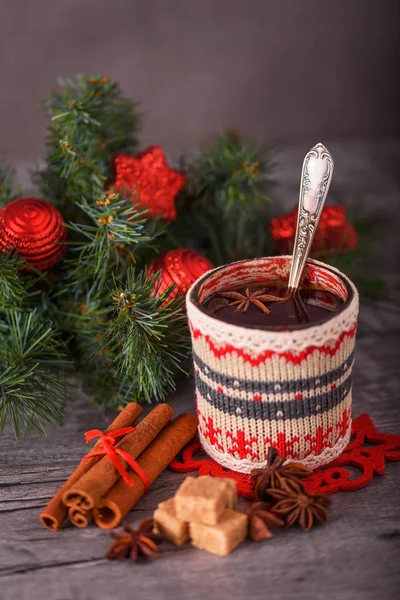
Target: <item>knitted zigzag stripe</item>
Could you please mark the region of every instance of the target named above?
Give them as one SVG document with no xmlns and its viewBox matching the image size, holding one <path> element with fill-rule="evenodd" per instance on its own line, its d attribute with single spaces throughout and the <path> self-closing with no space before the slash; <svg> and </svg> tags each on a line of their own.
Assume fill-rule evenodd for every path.
<svg viewBox="0 0 400 600">
<path fill-rule="evenodd" d="M 287 256 L 240 262 L 213 270 L 203 276 L 187 293 L 187 307 L 192 339 L 200 438 L 206 451 L 219 463 L 237 471 L 248 472 L 254 467 L 265 464 L 269 445 L 277 446 L 282 456 L 302 462 L 314 468 L 328 462 L 341 453 L 349 440 L 351 425 L 351 393 L 355 335 L 358 309 L 358 295 L 352 283 L 336 270 L 315 261 L 309 261 L 305 274 L 306 280 L 333 291 L 346 301 L 351 296 L 343 309 L 322 324 L 287 331 L 246 328 L 222 322 L 202 309 L 200 304 L 210 294 L 230 286 L 246 285 L 262 282 L 288 279 L 290 260 Z"/>
</svg>

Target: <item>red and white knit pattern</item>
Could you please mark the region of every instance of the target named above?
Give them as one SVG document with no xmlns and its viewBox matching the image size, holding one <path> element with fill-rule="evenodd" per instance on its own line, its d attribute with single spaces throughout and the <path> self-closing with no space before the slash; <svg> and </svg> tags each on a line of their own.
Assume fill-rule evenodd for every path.
<svg viewBox="0 0 400 600">
<path fill-rule="evenodd" d="M 253 283 L 289 279 L 290 257 L 271 257 L 249 261 L 243 261 L 208 272 L 194 284 L 187 294 L 187 309 L 192 338 L 200 439 L 207 453 L 219 463 L 234 470 L 247 472 L 266 463 L 267 450 L 270 445 L 276 446 L 282 455 L 315 468 L 329 462 L 343 451 L 349 441 L 351 422 L 351 381 L 354 345 L 358 310 L 358 294 L 352 283 L 339 272 L 316 261 L 309 261 L 305 274 L 307 281 L 321 285 L 347 300 L 346 280 L 351 290 L 352 297 L 346 307 L 322 324 L 289 331 L 252 329 L 225 323 L 207 313 L 200 305 L 211 294 L 230 285 L 247 285 Z"/>
</svg>

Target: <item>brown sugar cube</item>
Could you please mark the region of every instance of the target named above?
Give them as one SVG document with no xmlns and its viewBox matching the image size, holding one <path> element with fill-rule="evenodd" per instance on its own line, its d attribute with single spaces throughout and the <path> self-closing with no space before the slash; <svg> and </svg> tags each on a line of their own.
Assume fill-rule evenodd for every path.
<svg viewBox="0 0 400 600">
<path fill-rule="evenodd" d="M 211 526 L 193 522 L 189 524 L 189 529 L 192 545 L 196 547 L 217 555 L 224 556 L 233 551 L 247 536 L 247 515 L 230 509 L 225 509 L 221 518 L 217 525 Z"/>
<path fill-rule="evenodd" d="M 236 509 L 237 501 L 237 492 L 236 483 L 234 479 L 229 478 L 225 478 L 221 480 L 226 483 L 226 487 L 227 501 L 226 508 L 232 509 Z"/>
<path fill-rule="evenodd" d="M 184 521 L 202 523 L 208 525 L 216 525 L 225 508 L 233 502 L 232 486 L 223 479 L 209 476 L 201 476 L 197 478 L 187 477 L 182 483 L 175 495 L 175 506 L 177 517 Z"/>
<path fill-rule="evenodd" d="M 180 546 L 186 543 L 189 539 L 189 532 L 188 523 L 181 520 L 176 517 L 175 502 L 174 497 L 168 500 L 159 504 L 153 515 L 154 524 L 153 528 L 154 532 L 159 534 L 177 546 Z"/>
</svg>

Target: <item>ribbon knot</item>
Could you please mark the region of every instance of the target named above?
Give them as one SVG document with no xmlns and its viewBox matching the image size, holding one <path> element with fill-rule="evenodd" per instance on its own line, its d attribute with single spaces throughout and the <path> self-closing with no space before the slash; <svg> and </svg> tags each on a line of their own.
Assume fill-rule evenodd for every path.
<svg viewBox="0 0 400 600">
<path fill-rule="evenodd" d="M 90 430 L 85 433 L 85 440 L 87 444 L 96 437 L 100 438 L 100 444 L 97 449 L 93 450 L 87 454 L 84 458 L 85 459 L 95 456 L 107 456 L 113 463 L 125 483 L 132 487 L 136 484 L 128 474 L 126 469 L 119 457 L 121 457 L 134 472 L 139 476 L 147 491 L 149 484 L 147 475 L 134 458 L 127 452 L 115 446 L 116 438 L 123 436 L 135 430 L 134 427 L 126 427 L 111 431 L 104 434 L 101 430 L 95 429 Z"/>
</svg>

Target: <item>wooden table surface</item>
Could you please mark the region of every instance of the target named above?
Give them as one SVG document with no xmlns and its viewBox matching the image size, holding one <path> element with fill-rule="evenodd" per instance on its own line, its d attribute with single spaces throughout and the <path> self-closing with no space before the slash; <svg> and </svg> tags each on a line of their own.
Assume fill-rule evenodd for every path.
<svg viewBox="0 0 400 600">
<path fill-rule="evenodd" d="M 66 404 L 65 428 L 51 430 L 47 438 L 31 437 L 15 442 L 8 427 L 0 440 L 0 599 L 5 600 L 24 599 L 65 600 L 120 599 L 151 600 L 240 599 L 325 600 L 389 600 L 400 597 L 400 464 L 388 463 L 386 476 L 376 478 L 367 488 L 351 493 L 334 494 L 328 526 L 315 528 L 307 534 L 293 528 L 262 544 L 245 543 L 228 557 L 220 558 L 187 546 L 180 549 L 168 549 L 160 560 L 147 564 L 135 565 L 129 562 L 110 562 L 102 559 L 110 541 L 109 532 L 91 526 L 84 530 L 68 527 L 57 533 L 48 532 L 39 523 L 38 514 L 86 451 L 82 436 L 87 429 L 104 426 L 105 415 L 75 390 Z M 353 416 L 368 412 L 380 431 L 400 433 L 399 316 L 398 301 L 399 295 L 396 291 L 391 295 L 395 301 L 362 306 L 358 333 L 353 398 Z M 361 185 L 368 191 L 375 185 L 375 196 L 392 208 L 395 217 L 389 224 L 385 237 L 375 241 L 374 262 L 393 285 L 398 285 L 396 253 L 399 249 L 400 230 L 399 226 L 400 186 L 396 169 L 399 146 L 385 145 L 387 161 L 382 159 L 382 147 L 364 145 L 356 146 L 358 161 L 348 173 L 347 184 Z M 159 501 L 172 496 L 183 476 L 165 471 L 128 517 L 132 521 L 149 518 Z M 169 401 L 178 412 L 194 412 L 193 384 L 186 381 Z M 331 150 L 346 165 L 345 159 L 353 154 L 354 146 L 332 145 Z M 295 188 L 297 168 L 280 175 L 283 189 Z M 287 162 L 299 163 L 304 148 L 285 154 Z M 365 210 L 374 205 L 372 195 L 362 204 Z"/>
</svg>

